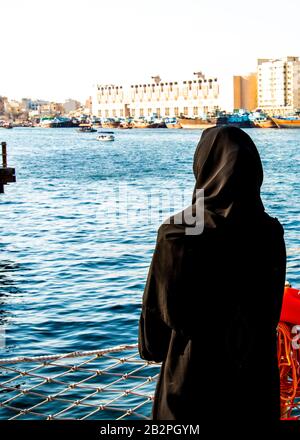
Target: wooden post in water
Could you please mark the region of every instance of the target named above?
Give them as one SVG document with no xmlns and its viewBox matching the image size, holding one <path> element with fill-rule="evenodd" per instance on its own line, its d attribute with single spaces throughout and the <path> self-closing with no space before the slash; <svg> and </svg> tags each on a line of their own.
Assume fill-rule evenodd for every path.
<svg viewBox="0 0 300 440">
<path fill-rule="evenodd" d="M 4 185 L 10 182 L 15 182 L 16 180 L 15 174 L 15 170 L 16 169 L 7 167 L 7 146 L 6 142 L 1 142 L 2 154 L 2 167 L 0 167 L 0 193 L 4 193 Z"/>
</svg>

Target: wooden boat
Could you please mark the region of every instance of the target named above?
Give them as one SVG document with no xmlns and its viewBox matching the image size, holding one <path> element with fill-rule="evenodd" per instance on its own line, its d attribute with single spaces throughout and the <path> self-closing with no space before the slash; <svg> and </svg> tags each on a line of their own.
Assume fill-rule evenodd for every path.
<svg viewBox="0 0 300 440">
<path fill-rule="evenodd" d="M 187 129 L 204 129 L 212 127 L 216 125 L 216 123 L 215 118 L 205 119 L 197 118 L 191 119 L 193 118 L 180 118 L 179 117 L 178 122 L 182 128 Z"/>
<path fill-rule="evenodd" d="M 271 118 L 278 128 L 289 128 L 300 129 L 300 118 L 295 116 L 296 117 L 287 117 L 277 118 L 273 117 Z"/>
<path fill-rule="evenodd" d="M 253 123 L 256 128 L 277 128 L 277 126 L 274 121 L 270 118 L 265 118 L 263 119 L 255 119 L 254 118 Z"/>
<path fill-rule="evenodd" d="M 102 128 L 118 128 L 120 125 L 120 121 L 115 119 L 109 118 L 108 119 L 102 120 L 101 124 L 102 126 Z"/>
<path fill-rule="evenodd" d="M 88 133 L 96 132 L 97 131 L 93 126 L 92 124 L 80 124 L 78 130 L 79 132 Z"/>
<path fill-rule="evenodd" d="M 133 124 L 133 128 L 163 128 L 164 125 L 165 128 L 165 124 L 161 125 L 163 124 L 160 122 L 153 122 L 145 120 L 136 120 L 131 124 Z"/>
</svg>

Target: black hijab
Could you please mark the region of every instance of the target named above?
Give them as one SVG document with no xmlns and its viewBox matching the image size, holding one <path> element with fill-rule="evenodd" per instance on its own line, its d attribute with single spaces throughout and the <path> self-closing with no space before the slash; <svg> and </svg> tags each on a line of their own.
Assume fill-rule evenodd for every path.
<svg viewBox="0 0 300 440">
<path fill-rule="evenodd" d="M 260 190 L 263 180 L 263 170 L 259 154 L 253 141 L 243 130 L 232 126 L 220 126 L 204 130 L 195 152 L 194 157 L 193 169 L 196 180 L 195 188 L 193 193 L 192 204 L 196 203 L 196 189 L 204 189 L 204 226 L 215 228 L 221 223 L 235 224 L 252 222 L 260 218 L 264 211 L 264 207 L 260 197 Z"/>
</svg>

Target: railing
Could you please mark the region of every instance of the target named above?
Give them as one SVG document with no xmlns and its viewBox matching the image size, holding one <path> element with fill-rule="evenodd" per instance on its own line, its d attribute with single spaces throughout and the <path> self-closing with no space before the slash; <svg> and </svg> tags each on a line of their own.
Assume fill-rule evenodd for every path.
<svg viewBox="0 0 300 440">
<path fill-rule="evenodd" d="M 2 165 L 2 167 L 0 167 L 0 193 L 4 193 L 4 185 L 11 182 L 15 182 L 16 181 L 15 170 L 16 169 L 7 167 L 7 146 L 6 142 L 1 142 Z"/>
<path fill-rule="evenodd" d="M 137 344 L 113 347 L 109 349 L 70 353 L 57 355 L 0 359 L 0 418 L 8 420 L 41 419 L 47 420 L 54 419 L 113 419 L 117 420 L 126 419 L 149 419 L 151 415 L 152 404 L 155 385 L 159 373 L 160 365 L 142 360 L 137 352 Z"/>
</svg>

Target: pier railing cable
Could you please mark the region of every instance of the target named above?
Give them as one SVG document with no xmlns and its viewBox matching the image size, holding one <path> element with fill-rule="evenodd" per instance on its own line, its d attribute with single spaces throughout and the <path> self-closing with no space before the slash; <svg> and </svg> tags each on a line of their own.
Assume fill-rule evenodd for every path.
<svg viewBox="0 0 300 440">
<path fill-rule="evenodd" d="M 150 419 L 155 387 L 159 374 L 160 364 L 143 360 L 139 356 L 137 344 L 115 346 L 107 349 L 87 351 L 79 351 L 63 354 L 27 357 L 0 358 L 0 419 L 12 420 L 37 419 L 48 420 L 55 419 L 109 419 L 113 420 L 132 419 Z M 281 387 L 281 408 L 282 418 L 291 418 L 300 420 L 300 351 L 293 347 L 292 325 L 281 322 L 278 327 L 278 362 L 280 371 Z"/>
<path fill-rule="evenodd" d="M 159 364 L 142 360 L 139 356 L 137 349 L 137 344 L 119 346 L 103 350 L 76 352 L 59 355 L 28 357 L 17 357 L 8 359 L 0 358 L 0 418 L 12 420 L 19 419 L 77 419 L 81 420 L 90 419 L 150 419 L 155 384 L 159 371 Z"/>
</svg>

